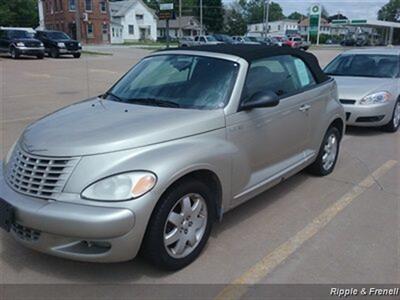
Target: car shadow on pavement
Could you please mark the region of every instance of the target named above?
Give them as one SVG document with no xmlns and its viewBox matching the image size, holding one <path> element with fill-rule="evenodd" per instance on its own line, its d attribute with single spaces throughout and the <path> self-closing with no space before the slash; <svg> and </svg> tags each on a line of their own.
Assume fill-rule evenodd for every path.
<svg viewBox="0 0 400 300">
<path fill-rule="evenodd" d="M 385 134 L 388 134 L 382 130 L 378 127 L 363 127 L 347 126 L 346 129 L 346 133 L 344 133 L 348 136 L 377 136 Z"/>
</svg>

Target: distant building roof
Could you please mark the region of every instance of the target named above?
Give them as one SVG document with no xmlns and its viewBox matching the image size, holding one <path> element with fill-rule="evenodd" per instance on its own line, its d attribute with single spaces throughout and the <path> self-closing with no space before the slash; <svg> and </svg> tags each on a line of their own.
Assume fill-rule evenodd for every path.
<svg viewBox="0 0 400 300">
<path fill-rule="evenodd" d="M 193 16 L 182 16 L 181 21 L 182 30 L 183 29 L 192 29 L 197 30 L 195 29 L 200 29 L 200 24 L 198 20 Z M 175 29 L 179 28 L 179 17 L 176 18 L 169 21 L 169 28 Z M 158 20 L 157 24 L 157 28 L 166 28 L 166 21 L 164 20 Z"/>
<path fill-rule="evenodd" d="M 309 18 L 306 18 L 304 19 L 299 22 L 299 26 L 309 26 Z M 330 26 L 330 24 L 325 18 L 321 18 L 321 23 L 320 25 L 326 26 Z"/>
<path fill-rule="evenodd" d="M 154 10 L 147 6 L 148 5 L 141 0 L 126 0 L 124 1 L 110 2 L 110 13 L 111 17 L 124 17 L 129 10 L 130 10 L 132 6 L 138 2 L 139 2 L 146 8 L 156 17 L 155 12 Z"/>
</svg>

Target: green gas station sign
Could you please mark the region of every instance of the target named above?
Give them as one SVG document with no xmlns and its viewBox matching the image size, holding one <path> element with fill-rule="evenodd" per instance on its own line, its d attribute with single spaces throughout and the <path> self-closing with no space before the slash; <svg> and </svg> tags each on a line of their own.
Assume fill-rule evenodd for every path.
<svg viewBox="0 0 400 300">
<path fill-rule="evenodd" d="M 321 9 L 320 5 L 316 4 L 317 5 L 312 5 L 310 9 L 310 16 L 309 21 L 310 19 L 309 30 L 309 35 L 312 36 L 317 36 L 318 34 L 320 25 Z"/>
</svg>

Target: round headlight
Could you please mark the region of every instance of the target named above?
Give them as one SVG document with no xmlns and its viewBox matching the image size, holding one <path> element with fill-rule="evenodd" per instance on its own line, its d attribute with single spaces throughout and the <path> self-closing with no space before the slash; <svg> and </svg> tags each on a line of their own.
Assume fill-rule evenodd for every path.
<svg viewBox="0 0 400 300">
<path fill-rule="evenodd" d="M 155 186 L 157 179 L 153 173 L 139 171 L 141 172 L 132 172 L 119 174 L 102 179 L 88 186 L 82 193 L 82 197 L 90 200 L 107 201 L 121 201 L 128 200 L 140 197 L 147 193 Z"/>
</svg>

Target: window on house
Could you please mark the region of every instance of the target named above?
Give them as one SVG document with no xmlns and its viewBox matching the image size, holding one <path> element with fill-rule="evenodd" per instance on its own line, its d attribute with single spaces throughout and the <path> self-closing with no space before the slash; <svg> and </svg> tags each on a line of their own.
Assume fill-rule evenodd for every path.
<svg viewBox="0 0 400 300">
<path fill-rule="evenodd" d="M 129 25 L 128 27 L 128 31 L 129 35 L 134 35 L 134 25 Z"/>
<path fill-rule="evenodd" d="M 103 13 L 105 13 L 107 9 L 106 2 L 107 1 L 100 1 L 100 11 Z"/>
<path fill-rule="evenodd" d="M 139 20 L 143 20 L 144 17 L 143 14 L 136 14 L 136 19 Z"/>
<path fill-rule="evenodd" d="M 89 38 L 93 38 L 94 36 L 94 31 L 93 24 L 89 23 L 87 25 L 87 37 Z"/>
<path fill-rule="evenodd" d="M 60 11 L 63 11 L 63 1 L 61 0 L 59 0 L 59 7 Z"/>
<path fill-rule="evenodd" d="M 69 10 L 71 11 L 75 11 L 76 9 L 76 0 L 69 0 Z"/>
<path fill-rule="evenodd" d="M 58 4 L 59 4 L 58 0 L 55 0 L 54 3 L 54 10 L 57 11 L 59 10 Z"/>
<path fill-rule="evenodd" d="M 92 0 L 85 0 L 85 10 L 88 11 L 92 11 Z"/>
<path fill-rule="evenodd" d="M 115 28 L 112 28 L 112 37 L 115 37 Z"/>
</svg>

